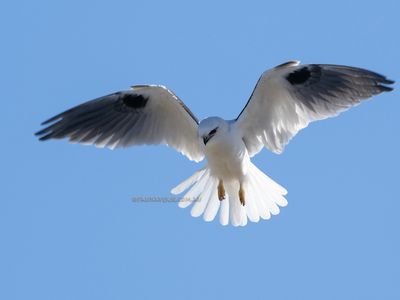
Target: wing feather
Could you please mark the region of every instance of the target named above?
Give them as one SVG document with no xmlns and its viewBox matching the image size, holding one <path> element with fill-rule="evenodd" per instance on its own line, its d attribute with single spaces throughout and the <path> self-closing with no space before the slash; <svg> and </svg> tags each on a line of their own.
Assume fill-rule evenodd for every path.
<svg viewBox="0 0 400 300">
<path fill-rule="evenodd" d="M 203 159 L 204 155 L 201 149 L 197 135 L 198 120 L 180 99 L 171 91 L 164 86 L 146 85 L 135 86 L 130 90 L 115 93 L 92 100 L 77 106 L 55 116 L 42 123 L 48 126 L 36 133 L 40 140 L 68 138 L 71 142 L 96 145 L 98 147 L 107 147 L 112 148 L 146 144 L 165 144 L 174 148 L 192 160 L 199 161 Z"/>
<path fill-rule="evenodd" d="M 259 152 L 264 146 L 276 153 L 281 153 L 285 146 L 298 131 L 307 126 L 310 122 L 335 116 L 366 99 L 383 92 L 393 90 L 387 85 L 395 83 L 380 74 L 368 70 L 347 66 L 319 64 L 300 65 L 298 61 L 291 61 L 269 70 L 262 74 L 248 102 L 236 120 L 236 126 L 241 133 L 250 155 L 252 156 Z"/>
</svg>

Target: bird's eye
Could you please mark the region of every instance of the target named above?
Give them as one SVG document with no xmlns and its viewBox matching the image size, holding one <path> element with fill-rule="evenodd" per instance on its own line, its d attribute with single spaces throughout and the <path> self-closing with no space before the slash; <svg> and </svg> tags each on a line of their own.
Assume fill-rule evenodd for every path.
<svg viewBox="0 0 400 300">
<path fill-rule="evenodd" d="M 209 132 L 209 135 L 214 135 L 216 132 L 218 127 L 214 129 Z"/>
</svg>

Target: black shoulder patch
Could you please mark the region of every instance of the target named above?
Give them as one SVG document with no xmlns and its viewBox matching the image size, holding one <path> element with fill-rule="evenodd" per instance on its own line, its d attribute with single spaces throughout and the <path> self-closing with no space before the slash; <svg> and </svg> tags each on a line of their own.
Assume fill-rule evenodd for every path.
<svg viewBox="0 0 400 300">
<path fill-rule="evenodd" d="M 309 67 L 303 67 L 303 68 L 296 70 L 290 73 L 286 78 L 292 85 L 302 84 L 306 82 L 311 76 L 311 71 L 307 68 Z"/>
<path fill-rule="evenodd" d="M 148 100 L 149 99 L 143 96 L 144 95 L 130 94 L 126 94 L 122 96 L 122 101 L 127 107 L 135 109 L 140 109 L 145 107 Z"/>
</svg>

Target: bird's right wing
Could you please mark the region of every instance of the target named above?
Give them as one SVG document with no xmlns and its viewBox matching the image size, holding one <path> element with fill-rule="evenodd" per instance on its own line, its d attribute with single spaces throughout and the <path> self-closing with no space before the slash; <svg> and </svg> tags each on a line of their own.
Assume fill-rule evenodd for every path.
<svg viewBox="0 0 400 300">
<path fill-rule="evenodd" d="M 134 86 L 131 90 L 114 93 L 79 105 L 47 120 L 42 125 L 52 124 L 36 133 L 42 140 L 68 138 L 72 142 L 91 144 L 101 147 L 113 148 L 145 144 L 163 144 L 168 145 L 185 155 L 191 160 L 200 161 L 204 158 L 197 135 L 198 121 L 194 115 L 176 95 L 164 86 L 148 85 Z"/>
</svg>

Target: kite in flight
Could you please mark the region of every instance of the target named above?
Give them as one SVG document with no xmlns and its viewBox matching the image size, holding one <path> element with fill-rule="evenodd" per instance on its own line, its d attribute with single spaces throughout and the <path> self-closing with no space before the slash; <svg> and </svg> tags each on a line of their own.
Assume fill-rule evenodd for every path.
<svg viewBox="0 0 400 300">
<path fill-rule="evenodd" d="M 366 99 L 374 95 L 393 90 L 388 85 L 395 83 L 380 74 L 363 69 L 348 66 L 321 64 L 309 64 L 301 65 L 299 61 L 289 61 L 263 73 L 259 79 L 246 105 L 236 119 L 227 120 L 217 117 L 210 117 L 199 122 L 197 118 L 173 92 L 164 86 L 158 85 L 135 85 L 129 90 L 117 92 L 79 105 L 53 117 L 41 125 L 49 125 L 35 134 L 42 140 L 67 138 L 72 142 L 95 145 L 99 147 L 117 148 L 145 144 L 164 144 L 172 147 L 193 161 L 200 162 L 205 158 L 207 162 L 205 166 L 170 191 L 176 195 L 188 190 L 179 203 L 180 208 L 194 204 L 190 214 L 195 217 L 202 215 L 205 221 L 212 221 L 219 212 L 220 223 L 224 225 L 245 226 L 248 219 L 253 222 L 268 218 L 279 213 L 279 207 L 287 206 L 287 201 L 284 197 L 287 191 L 261 171 L 250 160 L 265 147 L 278 154 L 282 152 L 285 146 L 296 133 L 307 126 L 310 122 L 335 116 Z"/>
</svg>

